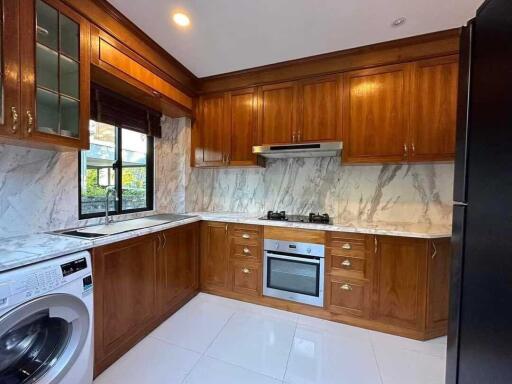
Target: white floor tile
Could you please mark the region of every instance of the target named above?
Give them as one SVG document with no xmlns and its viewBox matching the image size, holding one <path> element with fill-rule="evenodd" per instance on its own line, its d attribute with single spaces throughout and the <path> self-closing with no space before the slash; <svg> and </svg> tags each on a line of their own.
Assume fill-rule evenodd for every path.
<svg viewBox="0 0 512 384">
<path fill-rule="evenodd" d="M 296 332 L 284 383 L 298 384 L 381 384 L 379 372 L 371 344 L 367 336 L 356 339 L 353 334 L 349 337 L 299 325 Z"/>
<path fill-rule="evenodd" d="M 443 384 L 445 375 L 445 360 L 444 358 L 421 353 L 412 350 L 400 348 L 390 348 L 383 345 L 374 345 L 377 360 L 383 381 L 383 384 Z"/>
<path fill-rule="evenodd" d="M 446 358 L 446 337 L 425 341 L 420 341 L 373 331 L 369 331 L 370 337 L 374 346 L 383 348 L 384 349 L 389 349 L 394 348 L 410 350 L 443 358 Z"/>
<path fill-rule="evenodd" d="M 283 378 L 294 335 L 296 324 L 292 322 L 245 312 L 239 312 L 233 316 L 209 349 L 207 355 L 248 369 L 259 373 L 279 379 Z"/>
<path fill-rule="evenodd" d="M 250 384 L 280 384 L 281 381 L 250 371 L 244 368 L 240 367 L 207 357 L 203 357 L 195 367 L 185 381 L 184 384 Z"/>
<path fill-rule="evenodd" d="M 94 384 L 166 384 L 180 384 L 200 358 L 200 354 L 171 345 L 163 341 L 151 337 L 147 337 L 132 349 L 104 372 L 94 381 Z"/>
<path fill-rule="evenodd" d="M 369 331 L 365 329 L 340 323 L 335 322 L 312 317 L 303 315 L 298 315 L 298 324 L 301 325 L 318 330 L 319 330 L 343 337 L 353 337 L 365 340 L 369 340 Z"/>
<path fill-rule="evenodd" d="M 163 340 L 178 346 L 192 350 L 201 353 L 205 352 L 208 347 L 219 333 L 231 316 L 235 313 L 234 309 L 230 309 L 228 306 L 220 305 L 211 302 L 200 300 L 193 300 L 181 309 L 158 327 L 151 335 L 152 336 Z"/>
</svg>

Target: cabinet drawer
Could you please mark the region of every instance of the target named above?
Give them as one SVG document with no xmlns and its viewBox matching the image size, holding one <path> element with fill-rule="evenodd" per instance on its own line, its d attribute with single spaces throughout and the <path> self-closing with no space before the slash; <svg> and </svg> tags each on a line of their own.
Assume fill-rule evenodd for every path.
<svg viewBox="0 0 512 384">
<path fill-rule="evenodd" d="M 235 292 L 252 295 L 259 296 L 261 291 L 261 269 L 260 264 L 240 261 L 232 261 L 231 266 L 232 285 L 234 293 Z"/>
<path fill-rule="evenodd" d="M 329 284 L 328 301 L 329 299 L 329 310 L 334 313 L 363 317 L 367 317 L 367 313 L 369 293 L 369 286 L 367 282 L 358 280 L 346 279 L 348 280 L 332 280 Z"/>
<path fill-rule="evenodd" d="M 337 240 L 332 240 L 328 243 L 328 247 L 334 252 L 341 255 L 347 254 L 351 254 L 355 255 L 360 254 L 364 256 L 367 249 L 366 242 L 362 241 L 357 241 L 349 239 L 335 239 Z"/>
<path fill-rule="evenodd" d="M 233 228 L 231 232 L 231 236 L 235 244 L 251 244 L 258 245 L 261 239 L 260 230 L 249 229 L 237 228 Z"/>
<path fill-rule="evenodd" d="M 260 245 L 238 244 L 234 242 L 231 247 L 231 251 L 230 258 L 250 259 L 255 260 L 260 260 L 262 252 Z"/>
<path fill-rule="evenodd" d="M 330 272 L 334 274 L 343 275 L 348 277 L 367 278 L 366 273 L 366 259 L 362 258 L 358 258 L 349 256 L 344 256 L 329 254 L 330 268 Z"/>
</svg>

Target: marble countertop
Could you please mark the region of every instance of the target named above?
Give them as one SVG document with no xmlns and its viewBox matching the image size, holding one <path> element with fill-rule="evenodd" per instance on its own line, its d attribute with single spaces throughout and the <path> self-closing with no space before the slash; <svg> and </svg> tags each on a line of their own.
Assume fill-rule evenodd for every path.
<svg viewBox="0 0 512 384">
<path fill-rule="evenodd" d="M 386 222 L 364 223 L 360 222 L 356 223 L 334 223 L 333 225 L 283 222 L 273 221 L 259 220 L 260 215 L 240 213 L 222 213 L 200 212 L 191 212 L 190 215 L 197 215 L 203 220 L 271 226 L 330 231 L 395 236 L 419 238 L 431 239 L 451 237 L 452 233 L 451 225 L 438 225 L 423 223 L 396 223 Z"/>
<path fill-rule="evenodd" d="M 39 262 L 93 248 L 161 231 L 199 221 L 202 219 L 198 216 L 193 216 L 186 219 L 159 225 L 144 228 L 109 236 L 92 239 L 83 239 L 50 233 L 33 234 L 0 239 L 0 272 Z"/>
<path fill-rule="evenodd" d="M 408 223 L 337 223 L 333 225 L 264 221 L 258 219 L 260 215 L 241 213 L 190 212 L 186 214 L 193 217 L 182 220 L 131 231 L 109 236 L 93 239 L 80 239 L 51 233 L 33 234 L 0 239 L 0 272 L 12 269 L 69 254 L 149 234 L 203 220 L 259 225 L 331 231 L 373 234 L 431 239 L 451 237 L 451 225 L 412 224 Z"/>
</svg>

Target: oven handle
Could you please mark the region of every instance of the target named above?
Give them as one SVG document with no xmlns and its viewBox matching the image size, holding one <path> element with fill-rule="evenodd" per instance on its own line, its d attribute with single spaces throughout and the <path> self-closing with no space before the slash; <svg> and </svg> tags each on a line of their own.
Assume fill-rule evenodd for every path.
<svg viewBox="0 0 512 384">
<path fill-rule="evenodd" d="M 316 264 L 320 264 L 320 260 L 315 260 L 304 258 L 288 256 L 266 252 L 265 251 L 266 255 L 270 255 L 272 258 L 279 259 L 302 262 L 303 263 Z"/>
</svg>

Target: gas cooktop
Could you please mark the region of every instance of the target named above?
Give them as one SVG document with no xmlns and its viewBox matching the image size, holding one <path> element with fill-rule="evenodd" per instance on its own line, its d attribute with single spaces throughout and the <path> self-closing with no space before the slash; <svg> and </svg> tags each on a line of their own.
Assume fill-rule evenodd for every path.
<svg viewBox="0 0 512 384">
<path fill-rule="evenodd" d="M 325 224 L 332 225 L 332 220 L 328 214 L 311 213 L 308 215 L 289 215 L 284 211 L 276 212 L 272 211 L 268 211 L 266 216 L 260 218 L 260 220 L 282 221 L 289 222 L 305 223 L 320 224 Z"/>
</svg>

